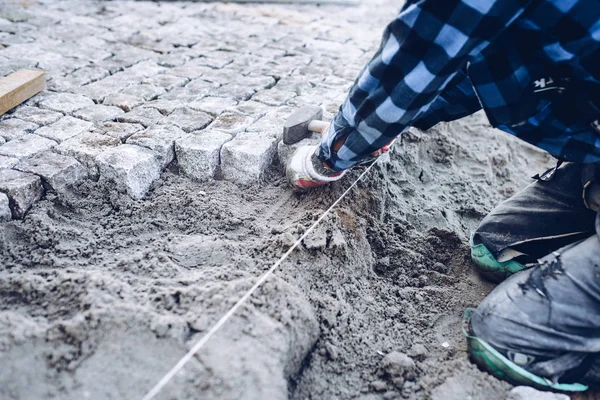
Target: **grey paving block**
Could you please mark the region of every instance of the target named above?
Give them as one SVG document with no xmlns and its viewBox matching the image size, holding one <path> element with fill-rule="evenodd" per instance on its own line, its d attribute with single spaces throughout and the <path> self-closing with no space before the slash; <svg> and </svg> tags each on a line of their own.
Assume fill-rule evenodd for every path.
<svg viewBox="0 0 600 400">
<path fill-rule="evenodd" d="M 55 122 L 62 118 L 64 114 L 57 112 L 53 111 L 31 106 L 22 106 L 18 107 L 13 116 L 32 123 L 42 126 L 50 124 Z"/>
<path fill-rule="evenodd" d="M 13 158 L 21 159 L 29 157 L 41 152 L 49 150 L 57 145 L 57 142 L 34 134 L 29 134 L 0 146 L 0 155 Z"/>
<path fill-rule="evenodd" d="M 231 107 L 226 110 L 226 111 L 239 113 L 247 115 L 251 115 L 257 119 L 261 116 L 265 115 L 268 111 L 273 108 L 263 103 L 258 102 L 251 100 L 239 102 L 237 106 Z"/>
<path fill-rule="evenodd" d="M 86 167 L 91 178 L 97 179 L 99 175 L 97 165 L 95 159 L 102 152 L 117 146 L 121 145 L 121 141 L 111 136 L 91 132 L 87 132 L 65 141 L 54 149 L 57 153 L 73 157 Z"/>
<path fill-rule="evenodd" d="M 33 133 L 39 126 L 37 124 L 25 121 L 21 119 L 15 118 L 12 118 L 0 121 L 0 137 L 4 138 L 7 142 L 21 137 L 27 134 Z"/>
<path fill-rule="evenodd" d="M 19 158 L 9 157 L 0 155 L 0 169 L 10 169 L 19 162 Z"/>
<path fill-rule="evenodd" d="M 80 109 L 94 104 L 94 102 L 89 98 L 78 94 L 64 93 L 51 95 L 39 103 L 40 107 L 54 111 L 60 112 L 65 114 L 69 114 Z"/>
<path fill-rule="evenodd" d="M 285 104 L 296 96 L 296 93 L 291 91 L 283 90 L 275 88 L 273 88 L 266 90 L 257 92 L 252 96 L 252 100 L 264 103 L 268 105 L 275 106 L 280 106 Z"/>
<path fill-rule="evenodd" d="M 156 153 L 146 148 L 129 144 L 126 144 L 107 150 L 98 155 L 96 159 L 99 167 L 100 176 L 115 183 L 119 191 L 125 192 L 135 199 L 140 199 L 146 194 L 153 181 L 160 177 L 161 166 Z"/>
<path fill-rule="evenodd" d="M 104 122 L 104 123 L 94 128 L 92 132 L 103 135 L 107 135 L 120 140 L 122 143 L 128 138 L 135 133 L 140 131 L 144 129 L 143 125 L 137 124 L 114 122 Z"/>
<path fill-rule="evenodd" d="M 154 86 L 163 88 L 167 90 L 170 90 L 176 87 L 182 87 L 186 85 L 190 80 L 186 77 L 182 77 L 174 75 L 168 74 L 160 74 L 144 80 L 143 83 L 149 84 Z"/>
<path fill-rule="evenodd" d="M 157 110 L 164 115 L 168 115 L 172 113 L 175 109 L 183 107 L 185 105 L 181 101 L 175 100 L 170 100 L 160 99 L 147 102 L 140 107 L 146 107 L 153 108 Z"/>
<path fill-rule="evenodd" d="M 276 153 L 276 147 L 277 143 L 276 138 L 270 135 L 258 133 L 243 132 L 239 134 L 231 141 L 224 144 L 221 150 L 221 170 L 225 179 L 238 182 L 238 183 L 247 184 L 262 178 L 266 170 L 271 164 Z"/>
<path fill-rule="evenodd" d="M 216 116 L 220 114 L 225 110 L 232 107 L 236 106 L 238 102 L 232 99 L 216 97 L 205 97 L 189 104 L 188 103 L 188 107 L 192 109 L 205 112 L 210 114 Z"/>
<path fill-rule="evenodd" d="M 207 81 L 200 78 L 201 79 L 196 79 L 189 82 L 185 87 L 186 92 L 190 94 L 195 96 L 195 100 L 200 99 L 203 97 L 211 95 L 221 86 L 217 83 Z"/>
<path fill-rule="evenodd" d="M 184 131 L 177 126 L 164 124 L 166 125 L 155 125 L 143 131 L 134 134 L 127 139 L 126 143 L 148 148 L 154 151 L 157 155 L 159 161 L 162 168 L 166 167 L 174 158 L 175 154 L 174 149 L 174 144 L 176 140 L 186 135 Z"/>
<path fill-rule="evenodd" d="M 121 108 L 123 111 L 128 112 L 134 108 L 144 104 L 144 100 L 142 98 L 122 93 L 115 93 L 109 95 L 104 98 L 103 105 L 110 106 L 115 106 Z"/>
<path fill-rule="evenodd" d="M 24 172 L 32 173 L 41 177 L 47 189 L 50 189 L 58 193 L 62 193 L 71 186 L 75 185 L 83 180 L 87 177 L 87 169 L 74 158 L 50 152 L 44 152 L 33 157 L 23 160 L 16 165 L 14 169 Z"/>
<path fill-rule="evenodd" d="M 186 87 L 181 88 L 175 88 L 168 92 L 160 96 L 159 95 L 159 100 L 177 101 L 183 103 L 190 103 L 195 101 L 205 96 L 206 95 L 199 95 L 195 92 L 190 90 Z M 210 92 L 208 89 L 206 93 Z"/>
<path fill-rule="evenodd" d="M 135 123 L 143 125 L 144 127 L 148 127 L 159 123 L 165 120 L 165 117 L 157 110 L 153 108 L 139 107 L 118 117 L 117 122 Z"/>
<path fill-rule="evenodd" d="M 181 66 L 173 68 L 168 72 L 174 75 L 191 79 L 195 79 L 201 77 L 203 74 L 212 70 L 211 68 L 206 66 L 197 64 L 192 61 Z"/>
<path fill-rule="evenodd" d="M 211 123 L 213 119 L 211 116 L 201 111 L 197 111 L 190 108 L 178 108 L 166 118 L 166 121 L 175 125 L 187 132 L 191 132 L 203 129 Z"/>
<path fill-rule="evenodd" d="M 65 116 L 58 121 L 50 125 L 40 128 L 34 132 L 38 135 L 50 139 L 60 143 L 66 140 L 85 132 L 88 132 L 93 126 L 93 123 L 69 116 Z"/>
<path fill-rule="evenodd" d="M 264 133 L 276 137 L 279 141 L 283 134 L 283 123 L 292 112 L 296 108 L 284 106 L 274 110 L 270 111 L 255 122 L 246 129 L 249 132 L 253 132 Z"/>
<path fill-rule="evenodd" d="M 106 121 L 113 121 L 120 115 L 125 112 L 120 108 L 115 106 L 111 106 L 96 104 L 84 108 L 74 112 L 72 115 L 83 120 L 88 121 L 95 123 L 98 123 Z"/>
<path fill-rule="evenodd" d="M 220 152 L 223 145 L 232 139 L 232 136 L 226 133 L 217 131 L 202 131 L 201 135 L 191 135 L 178 139 L 175 143 L 175 150 L 180 171 L 187 176 L 200 180 L 204 180 L 213 179 L 219 168 L 220 162 Z"/>
<path fill-rule="evenodd" d="M 160 95 L 166 92 L 165 88 L 157 86 L 150 84 L 143 83 L 141 84 L 133 85 L 123 90 L 122 93 L 132 96 L 144 99 L 145 101 L 149 101 L 155 99 Z"/>
<path fill-rule="evenodd" d="M 223 113 L 216 118 L 207 128 L 210 129 L 218 130 L 235 135 L 240 132 L 242 132 L 249 126 L 254 122 L 254 118 L 250 116 L 233 113 Z"/>
<path fill-rule="evenodd" d="M 127 69 L 129 73 L 134 74 L 143 78 L 148 78 L 160 74 L 167 73 L 168 69 L 159 65 L 156 62 L 149 60 L 139 62 Z"/>
<path fill-rule="evenodd" d="M 44 191 L 41 179 L 35 175 L 14 170 L 0 170 L 0 192 L 6 194 L 9 200 L 12 217 L 16 219 L 22 219 L 33 204 L 43 197 Z"/>
<path fill-rule="evenodd" d="M 211 69 L 203 74 L 201 79 L 206 81 L 213 82 L 223 85 L 234 81 L 240 77 L 239 71 L 228 69 Z"/>
<path fill-rule="evenodd" d="M 9 200 L 7 195 L 3 193 L 0 193 L 0 222 L 3 222 L 8 221 L 12 219 L 12 215 L 11 210 L 9 204 Z M 0 172 L 1 174 L 1 170 L 0 168 Z"/>
<path fill-rule="evenodd" d="M 85 67 L 75 71 L 70 75 L 73 80 L 73 82 L 76 86 L 80 86 L 88 84 L 102 79 L 108 76 L 111 73 L 106 69 L 94 66 Z"/>
</svg>

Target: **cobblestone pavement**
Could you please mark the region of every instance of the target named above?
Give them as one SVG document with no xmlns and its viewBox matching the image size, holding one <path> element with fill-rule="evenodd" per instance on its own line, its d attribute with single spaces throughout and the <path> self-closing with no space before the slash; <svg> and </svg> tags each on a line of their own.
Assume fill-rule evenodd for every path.
<svg viewBox="0 0 600 400">
<path fill-rule="evenodd" d="M 117 188 L 135 199 L 141 198 L 166 166 L 177 159 L 180 171 L 195 180 L 224 179 L 246 184 L 259 180 L 276 161 L 289 155 L 290 149 L 279 146 L 282 120 L 298 105 L 322 105 L 327 119 L 336 111 L 350 85 L 378 44 L 382 27 L 398 9 L 398 5 L 364 4 L 360 7 L 297 5 L 244 5 L 188 2 L 178 3 L 31 0 L 10 2 L 0 7 L 0 77 L 21 68 L 39 68 L 48 72 L 48 89 L 0 118 L 0 219 L 21 218 L 48 191 L 60 192 L 84 179 L 103 179 L 116 183 Z"/>
</svg>

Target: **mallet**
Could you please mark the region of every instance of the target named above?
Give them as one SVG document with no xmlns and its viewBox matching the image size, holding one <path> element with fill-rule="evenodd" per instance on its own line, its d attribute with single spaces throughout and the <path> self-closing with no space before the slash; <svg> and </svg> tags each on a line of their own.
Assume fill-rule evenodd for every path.
<svg viewBox="0 0 600 400">
<path fill-rule="evenodd" d="M 310 136 L 312 132 L 322 134 L 325 129 L 328 125 L 328 122 L 322 121 L 323 111 L 320 106 L 306 106 L 300 108 L 291 114 L 284 123 L 283 132 L 283 144 L 290 145 L 296 143 Z"/>
</svg>

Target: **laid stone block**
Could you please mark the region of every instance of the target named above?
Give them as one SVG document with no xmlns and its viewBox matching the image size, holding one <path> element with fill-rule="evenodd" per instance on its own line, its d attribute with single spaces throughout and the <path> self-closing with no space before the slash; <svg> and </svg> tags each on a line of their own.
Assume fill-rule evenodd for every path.
<svg viewBox="0 0 600 400">
<path fill-rule="evenodd" d="M 255 122 L 246 129 L 249 132 L 253 132 L 264 133 L 276 137 L 279 141 L 282 137 L 283 133 L 283 129 L 282 127 L 283 123 L 294 110 L 294 108 L 285 106 L 272 111 L 270 111 Z"/>
<path fill-rule="evenodd" d="M 5 119 L 7 120 L 0 121 L 0 137 L 4 138 L 6 141 L 10 141 L 34 132 L 39 126 L 36 124 L 29 122 L 17 118 Z"/>
<path fill-rule="evenodd" d="M 230 180 L 245 184 L 261 179 L 265 171 L 271 164 L 276 153 L 276 148 L 277 142 L 275 137 L 266 134 L 244 132 L 239 134 L 232 140 L 224 144 L 221 151 L 221 167 L 224 179 Z"/>
<path fill-rule="evenodd" d="M 189 94 L 194 96 L 194 100 L 199 99 L 206 96 L 211 95 L 219 88 L 219 84 L 214 82 L 209 82 L 202 79 L 196 79 L 188 83 L 184 88 Z M 218 97 L 223 97 L 222 95 Z"/>
<path fill-rule="evenodd" d="M 89 122 L 98 123 L 106 121 L 113 121 L 120 115 L 125 112 L 120 108 L 115 106 L 110 106 L 96 104 L 86 107 L 77 111 L 72 114 L 76 117 Z"/>
<path fill-rule="evenodd" d="M 167 91 L 163 88 L 149 84 L 137 84 L 129 87 L 122 91 L 122 93 L 132 96 L 144 99 L 145 101 L 149 101 L 156 98 Z"/>
<path fill-rule="evenodd" d="M 162 168 L 166 167 L 174 158 L 175 154 L 174 149 L 174 144 L 176 140 L 186 135 L 185 132 L 178 127 L 173 125 L 155 125 L 141 132 L 136 133 L 127 139 L 126 143 L 148 148 L 154 151 L 157 155 L 159 161 Z"/>
<path fill-rule="evenodd" d="M 153 181 L 159 178 L 161 169 L 160 163 L 156 154 L 152 151 L 143 147 L 127 144 L 126 144 L 107 150 L 98 155 L 96 159 L 99 167 L 100 176 L 115 183 L 119 191 L 125 192 L 135 199 L 141 199 L 147 192 Z"/>
<path fill-rule="evenodd" d="M 18 108 L 13 115 L 17 118 L 42 126 L 48 125 L 53 123 L 57 121 L 64 116 L 62 113 L 57 112 L 36 107 L 28 106 L 23 106 Z"/>
<path fill-rule="evenodd" d="M 0 147 L 0 155 L 13 158 L 21 159 L 29 157 L 41 152 L 49 150 L 57 145 L 57 142 L 34 134 L 30 134 L 6 143 Z"/>
<path fill-rule="evenodd" d="M 280 106 L 286 103 L 295 97 L 297 93 L 290 91 L 273 88 L 272 89 L 256 92 L 252 97 L 253 100 L 257 101 L 273 106 Z"/>
<path fill-rule="evenodd" d="M 76 159 L 88 169 L 88 175 L 93 179 L 97 179 L 99 175 L 97 166 L 95 160 L 96 156 L 102 152 L 113 147 L 120 145 L 121 143 L 118 139 L 105 135 L 90 132 L 86 132 L 62 143 L 54 149 L 57 153 L 73 157 Z"/>
<path fill-rule="evenodd" d="M 177 67 L 170 70 L 169 73 L 177 76 L 184 77 L 191 79 L 195 79 L 201 77 L 204 73 L 208 72 L 212 69 L 206 66 L 197 64 L 192 62 L 188 62 L 182 66 Z"/>
<path fill-rule="evenodd" d="M 78 94 L 64 93 L 61 93 L 49 96 L 39 104 L 40 107 L 54 111 L 60 112 L 65 114 L 69 114 L 84 107 L 93 105 L 94 103 L 91 99 Z"/>
<path fill-rule="evenodd" d="M 120 140 L 122 143 L 128 138 L 135 133 L 140 131 L 144 129 L 143 125 L 137 124 L 114 122 L 105 122 L 99 126 L 94 128 L 93 132 L 102 135 L 107 135 Z"/>
<path fill-rule="evenodd" d="M 209 125 L 208 129 L 221 130 L 221 131 L 235 135 L 240 132 L 242 132 L 249 126 L 254 122 L 254 118 L 244 115 L 232 113 L 224 113 L 219 116 Z"/>
<path fill-rule="evenodd" d="M 9 157 L 0 155 L 0 170 L 3 169 L 10 169 L 19 162 L 18 158 Z"/>
<path fill-rule="evenodd" d="M 8 197 L 12 215 L 16 219 L 22 219 L 33 204 L 43 197 L 44 191 L 41 180 L 38 176 L 14 170 L 0 170 L 0 192 L 4 193 Z"/>
<path fill-rule="evenodd" d="M 200 130 L 209 125 L 212 121 L 212 117 L 209 115 L 201 111 L 197 111 L 190 108 L 179 108 L 167 117 L 167 121 L 181 128 L 186 132 L 190 132 Z"/>
<path fill-rule="evenodd" d="M 142 82 L 145 83 L 169 90 L 170 90 L 176 87 L 183 87 L 188 83 L 189 79 L 187 78 L 169 74 L 161 74 L 147 79 Z"/>
<path fill-rule="evenodd" d="M 60 143 L 66 140 L 85 132 L 87 132 L 94 126 L 90 122 L 69 116 L 65 116 L 58 121 L 50 125 L 38 129 L 35 133 L 40 136 L 56 141 Z"/>
<path fill-rule="evenodd" d="M 189 135 L 180 139 L 175 142 L 175 150 L 180 170 L 186 175 L 199 180 L 204 180 L 213 179 L 218 170 L 220 162 L 220 152 L 223 145 L 232 139 L 232 136 L 226 133 L 217 131 L 203 131 L 198 135 Z"/>
<path fill-rule="evenodd" d="M 144 127 L 148 127 L 157 124 L 166 118 L 157 110 L 153 108 L 140 107 L 133 110 L 118 117 L 117 122 L 135 123 L 143 125 Z"/>
<path fill-rule="evenodd" d="M 9 204 L 9 200 L 6 194 L 2 193 L 0 193 L 0 222 L 4 222 L 12 219 L 12 215 Z"/>
<path fill-rule="evenodd" d="M 237 106 L 228 108 L 226 111 L 239 113 L 252 116 L 257 118 L 264 115 L 272 108 L 265 104 L 250 100 L 247 101 L 240 102 Z"/>
<path fill-rule="evenodd" d="M 50 152 L 45 152 L 21 161 L 13 168 L 19 171 L 31 173 L 41 177 L 45 185 L 46 189 L 50 189 L 58 193 L 62 193 L 69 187 L 77 184 L 87 177 L 87 169 L 74 158 Z"/>
<path fill-rule="evenodd" d="M 183 103 L 177 100 L 173 100 L 157 99 L 159 100 L 154 100 L 143 104 L 141 107 L 146 107 L 153 108 L 159 111 L 161 114 L 166 115 L 171 114 L 174 110 L 178 108 L 183 107 Z"/>
<path fill-rule="evenodd" d="M 134 108 L 143 104 L 144 100 L 138 97 L 122 93 L 115 93 L 109 95 L 104 98 L 103 104 L 107 106 L 115 106 L 121 108 L 123 111 L 128 112 Z"/>
<path fill-rule="evenodd" d="M 220 114 L 228 108 L 236 106 L 238 102 L 232 99 L 217 97 L 205 97 L 200 100 L 191 103 L 187 106 L 194 110 L 202 111 L 210 114 L 216 116 Z"/>
</svg>

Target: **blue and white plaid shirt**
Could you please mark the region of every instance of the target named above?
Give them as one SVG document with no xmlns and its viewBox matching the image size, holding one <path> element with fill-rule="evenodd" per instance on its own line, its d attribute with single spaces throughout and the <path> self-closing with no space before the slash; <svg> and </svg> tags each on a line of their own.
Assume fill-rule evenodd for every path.
<svg viewBox="0 0 600 400">
<path fill-rule="evenodd" d="M 336 171 L 346 169 L 388 143 L 410 126 L 426 129 L 441 121 L 454 120 L 484 109 L 492 125 L 545 150 L 559 159 L 584 163 L 600 162 L 600 16 L 600 0 L 411 0 L 385 30 L 380 48 L 361 73 L 324 137 L 317 156 Z M 343 146 L 336 152 L 331 150 L 332 142 L 346 136 Z"/>
</svg>

